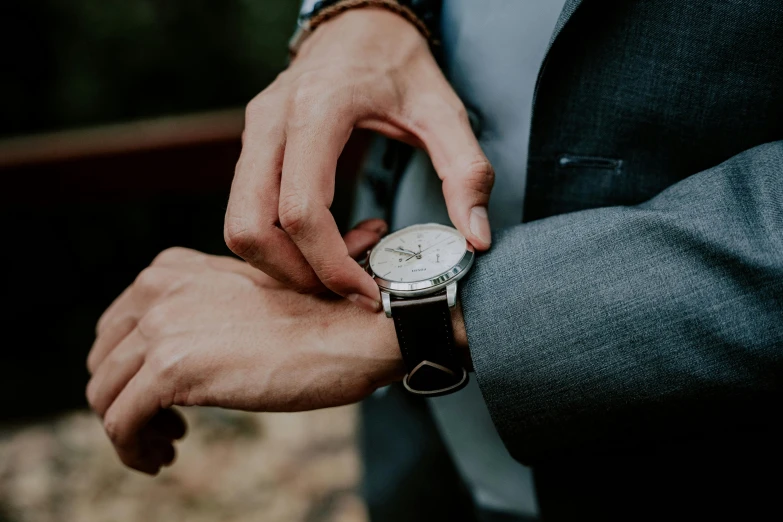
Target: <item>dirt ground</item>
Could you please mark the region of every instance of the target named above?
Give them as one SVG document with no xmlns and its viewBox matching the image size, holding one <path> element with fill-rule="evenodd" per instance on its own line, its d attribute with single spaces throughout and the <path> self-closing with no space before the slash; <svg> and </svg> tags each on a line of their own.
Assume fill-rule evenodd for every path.
<svg viewBox="0 0 783 522">
<path fill-rule="evenodd" d="M 121 465 L 95 417 L 87 412 L 74 412 L 50 421 L 0 429 L 0 522 L 155 522 L 160 521 L 215 522 L 263 521 L 268 522 L 362 522 L 366 520 L 365 510 L 357 493 L 360 465 L 355 445 L 356 407 L 347 407 L 305 413 L 285 414 L 255 414 L 203 408 L 184 411 L 190 427 L 188 435 L 178 446 L 178 460 L 154 479 L 128 470 Z"/>
</svg>

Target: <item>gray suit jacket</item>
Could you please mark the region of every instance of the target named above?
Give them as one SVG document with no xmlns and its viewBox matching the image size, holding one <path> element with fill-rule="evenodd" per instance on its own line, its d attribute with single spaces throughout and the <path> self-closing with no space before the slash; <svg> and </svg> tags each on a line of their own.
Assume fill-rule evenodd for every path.
<svg viewBox="0 0 783 522">
<path fill-rule="evenodd" d="M 477 379 L 503 442 L 515 458 L 559 477 L 561 492 L 570 487 L 562 476 L 578 476 L 579 462 L 614 463 L 612 469 L 636 470 L 665 461 L 702 471 L 684 475 L 682 487 L 717 468 L 704 463 L 722 462 L 718 448 L 735 459 L 759 460 L 780 452 L 779 421 L 783 392 L 783 4 L 778 0 L 690 0 L 612 1 L 568 0 L 539 76 L 530 138 L 524 223 L 496 232 L 492 249 L 480 258 L 462 286 L 461 297 Z"/>
</svg>

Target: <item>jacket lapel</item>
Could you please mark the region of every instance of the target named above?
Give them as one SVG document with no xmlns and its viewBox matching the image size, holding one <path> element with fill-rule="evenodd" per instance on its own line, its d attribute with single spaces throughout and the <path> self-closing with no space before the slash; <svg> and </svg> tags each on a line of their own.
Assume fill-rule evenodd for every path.
<svg viewBox="0 0 783 522">
<path fill-rule="evenodd" d="M 565 3 L 556 24 L 546 50 L 542 64 L 539 69 L 534 91 L 533 100 L 533 109 L 535 109 L 537 94 L 539 85 L 549 57 L 550 51 L 552 46 L 563 29 L 579 6 L 581 5 L 583 0 L 565 0 Z"/>
<path fill-rule="evenodd" d="M 556 39 L 577 8 L 582 4 L 582 0 L 566 0 L 562 11 L 558 19 L 548 46 L 547 53 Z"/>
</svg>

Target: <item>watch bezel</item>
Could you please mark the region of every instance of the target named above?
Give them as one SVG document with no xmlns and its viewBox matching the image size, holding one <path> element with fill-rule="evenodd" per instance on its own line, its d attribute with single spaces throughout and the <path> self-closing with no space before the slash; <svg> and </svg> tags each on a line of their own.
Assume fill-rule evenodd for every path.
<svg viewBox="0 0 783 522">
<path fill-rule="evenodd" d="M 417 297 L 437 293 L 445 289 L 448 285 L 457 281 L 463 277 L 471 267 L 474 261 L 475 253 L 473 246 L 465 240 L 466 250 L 459 262 L 447 271 L 433 278 L 409 283 L 390 281 L 374 273 L 369 261 L 372 250 L 368 254 L 366 268 L 381 290 L 397 297 Z M 459 233 L 455 228 L 435 223 L 427 223 L 413 226 L 437 225 Z"/>
</svg>

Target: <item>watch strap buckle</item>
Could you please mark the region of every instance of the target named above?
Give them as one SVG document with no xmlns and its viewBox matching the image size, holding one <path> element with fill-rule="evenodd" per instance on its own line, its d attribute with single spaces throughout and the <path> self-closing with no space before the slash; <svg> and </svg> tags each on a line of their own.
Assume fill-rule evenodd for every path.
<svg viewBox="0 0 783 522">
<path fill-rule="evenodd" d="M 469 379 L 467 370 L 461 367 L 462 375 L 456 382 L 452 382 L 459 376 L 454 371 L 442 365 L 427 360 L 423 360 L 411 371 L 405 375 L 402 382 L 406 390 L 414 394 L 433 397 L 450 393 L 458 390 L 464 387 L 467 383 Z M 432 383 L 435 387 L 426 389 L 420 389 L 416 387 L 416 382 L 411 382 L 418 374 L 419 378 L 414 381 L 422 381 Z"/>
</svg>

